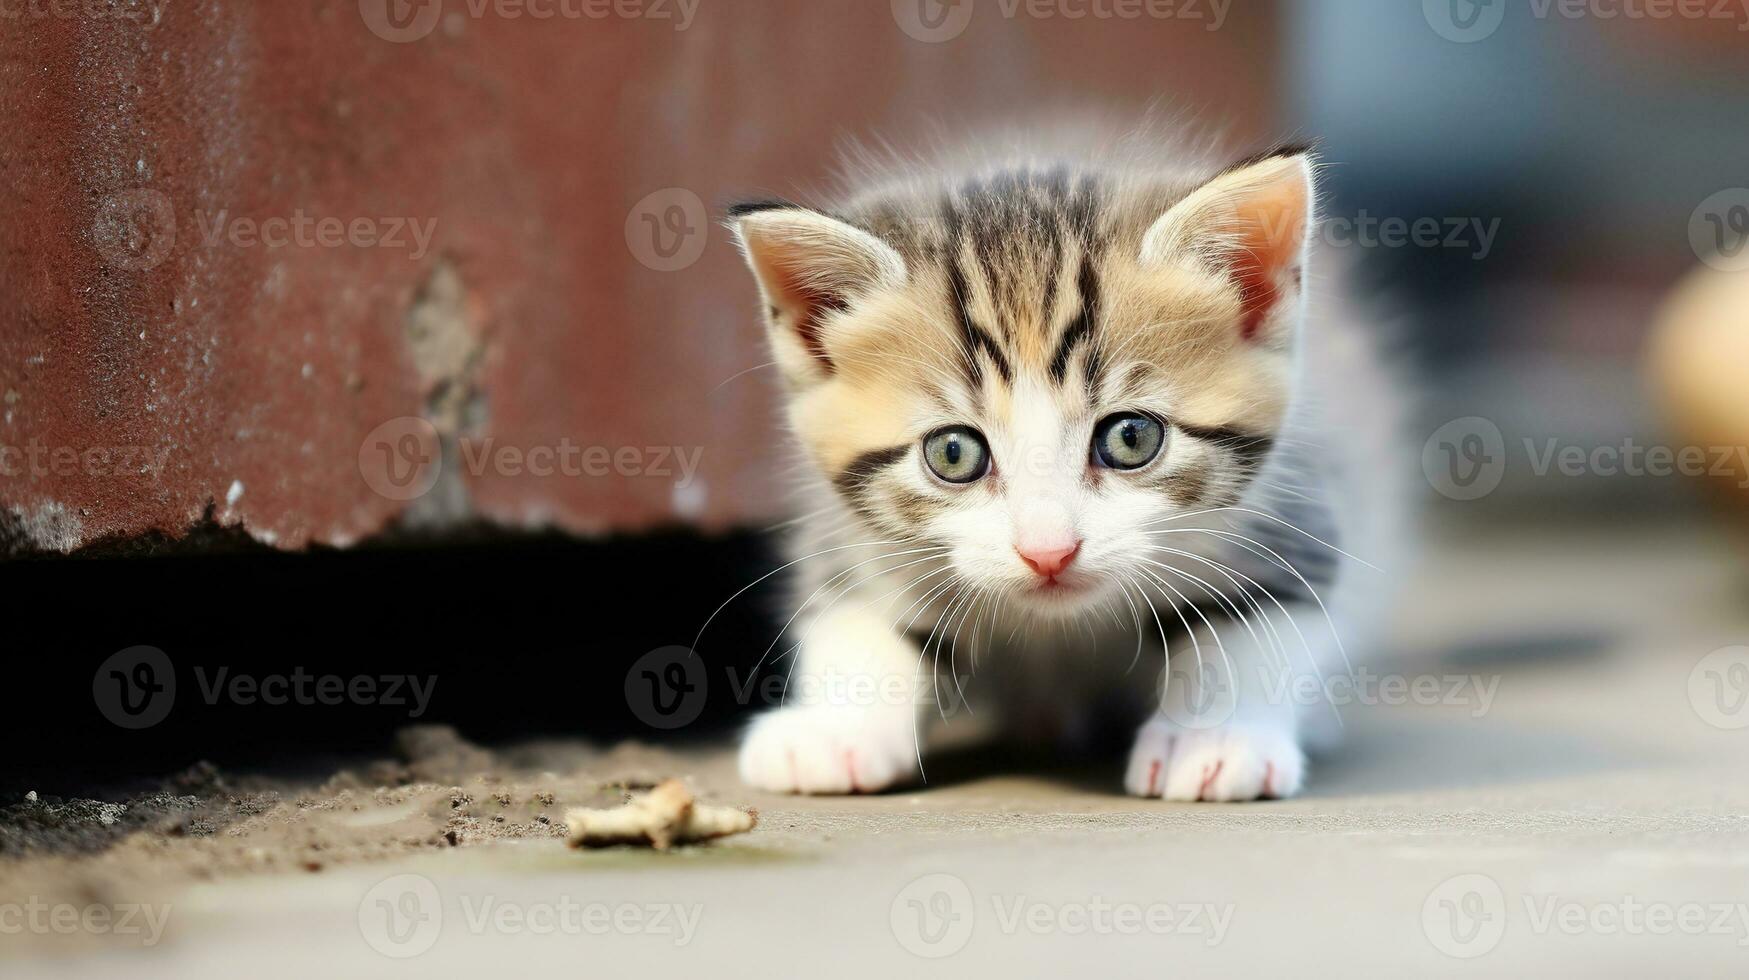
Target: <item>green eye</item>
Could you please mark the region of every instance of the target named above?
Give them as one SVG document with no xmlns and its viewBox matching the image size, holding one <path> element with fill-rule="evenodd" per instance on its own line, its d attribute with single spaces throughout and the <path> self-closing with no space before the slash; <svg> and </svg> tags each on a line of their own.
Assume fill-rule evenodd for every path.
<svg viewBox="0 0 1749 980">
<path fill-rule="evenodd" d="M 1151 417 L 1130 412 L 1107 417 L 1094 428 L 1093 447 L 1096 458 L 1100 463 L 1113 469 L 1130 470 L 1146 465 L 1157 456 L 1166 439 L 1162 423 Z"/>
<path fill-rule="evenodd" d="M 938 477 L 950 483 L 963 484 L 972 483 L 984 476 L 989 467 L 989 452 L 981 435 L 970 427 L 955 426 L 936 430 L 924 439 L 924 455 L 928 466 Z"/>
</svg>

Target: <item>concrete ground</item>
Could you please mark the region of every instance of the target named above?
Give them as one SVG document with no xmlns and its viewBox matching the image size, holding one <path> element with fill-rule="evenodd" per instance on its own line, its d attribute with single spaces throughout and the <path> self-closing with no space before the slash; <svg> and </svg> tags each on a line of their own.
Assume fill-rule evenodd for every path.
<svg viewBox="0 0 1749 980">
<path fill-rule="evenodd" d="M 1117 795 L 1119 759 L 1105 772 L 1050 774 L 960 753 L 939 761 L 925 791 L 849 799 L 766 798 L 737 787 L 726 753 L 671 760 L 714 798 L 760 808 L 755 833 L 684 852 L 570 851 L 549 839 L 427 851 L 307 873 L 229 876 L 165 889 L 163 940 L 14 945 L 7 977 L 53 977 L 115 971 L 146 977 L 515 975 L 544 969 L 588 976 L 880 976 L 1244 975 L 1419 976 L 1474 972 L 1518 976 L 1743 975 L 1749 958 L 1749 726 L 1749 649 L 1749 593 L 1734 544 L 1703 528 L 1612 529 L 1608 534 L 1519 530 L 1452 540 L 1422 570 L 1396 630 L 1404 660 L 1375 668 L 1440 686 L 1381 687 L 1344 711 L 1352 738 L 1341 755 L 1316 761 L 1309 792 L 1298 800 L 1234 805 L 1145 803 Z"/>
</svg>

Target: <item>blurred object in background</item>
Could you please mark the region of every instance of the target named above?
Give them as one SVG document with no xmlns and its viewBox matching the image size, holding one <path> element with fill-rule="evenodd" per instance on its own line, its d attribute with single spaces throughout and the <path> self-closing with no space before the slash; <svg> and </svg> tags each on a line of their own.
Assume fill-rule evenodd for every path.
<svg viewBox="0 0 1749 980">
<path fill-rule="evenodd" d="M 1589 472 L 1570 477 L 1537 464 L 1549 445 L 1615 454 L 1630 437 L 1640 445 L 1669 443 L 1648 397 L 1640 361 L 1649 324 L 1668 287 L 1694 264 L 1690 225 L 1709 221 L 1701 205 L 1749 182 L 1743 163 L 1749 156 L 1749 12 L 1736 5 L 1637 5 L 1662 15 L 1628 15 L 1625 5 L 1427 0 L 1421 3 L 1306 3 L 1289 5 L 1292 104 L 1298 126 L 1324 139 L 1333 218 L 1432 220 L 1455 236 L 1433 247 L 1367 247 L 1366 276 L 1403 307 L 1413 350 L 1429 376 L 1426 434 L 1455 419 L 1480 416 L 1498 427 L 1506 454 L 1500 485 L 1486 513 L 1571 514 L 1573 505 L 1657 514 L 1694 495 L 1688 481 Z"/>
<path fill-rule="evenodd" d="M 1739 517 L 1749 516 L 1749 272 L 1701 267 L 1686 278 L 1661 311 L 1649 358 L 1675 435 L 1684 445 L 1717 448 L 1707 461 L 1707 480 Z"/>
</svg>

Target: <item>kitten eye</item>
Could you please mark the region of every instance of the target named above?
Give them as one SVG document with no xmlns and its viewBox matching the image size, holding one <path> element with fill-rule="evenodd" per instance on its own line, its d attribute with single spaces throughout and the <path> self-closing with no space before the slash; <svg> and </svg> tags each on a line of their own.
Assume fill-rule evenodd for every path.
<svg viewBox="0 0 1749 980">
<path fill-rule="evenodd" d="M 1164 428 L 1159 421 L 1149 416 L 1131 413 L 1123 413 L 1107 417 L 1094 428 L 1093 447 L 1097 460 L 1104 465 L 1118 470 L 1133 470 L 1145 465 L 1156 457 L 1165 442 Z"/>
<path fill-rule="evenodd" d="M 924 439 L 924 454 L 927 465 L 941 479 L 954 484 L 969 484 L 983 477 L 989 468 L 989 452 L 981 435 L 970 427 L 955 426 L 936 430 Z"/>
</svg>

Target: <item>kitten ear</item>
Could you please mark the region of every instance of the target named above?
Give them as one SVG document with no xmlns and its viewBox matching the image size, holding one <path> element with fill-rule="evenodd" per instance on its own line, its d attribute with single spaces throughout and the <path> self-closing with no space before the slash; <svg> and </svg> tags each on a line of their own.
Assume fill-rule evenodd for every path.
<svg viewBox="0 0 1749 980">
<path fill-rule="evenodd" d="M 1307 150 L 1286 150 L 1232 168 L 1209 181 L 1159 218 L 1144 235 L 1140 259 L 1144 266 L 1190 260 L 1231 278 L 1240 291 L 1242 310 L 1239 328 L 1242 340 L 1278 346 L 1290 336 L 1300 307 L 1303 268 L 1312 229 L 1315 200 L 1312 158 Z"/>
<path fill-rule="evenodd" d="M 780 367 L 793 382 L 818 381 L 833 372 L 831 355 L 822 332 L 823 321 L 833 312 L 845 309 L 854 297 L 879 288 L 901 284 L 908 273 L 903 258 L 880 239 L 844 222 L 807 209 L 781 205 L 742 205 L 731 210 L 732 227 L 764 297 L 771 338 Z"/>
</svg>

